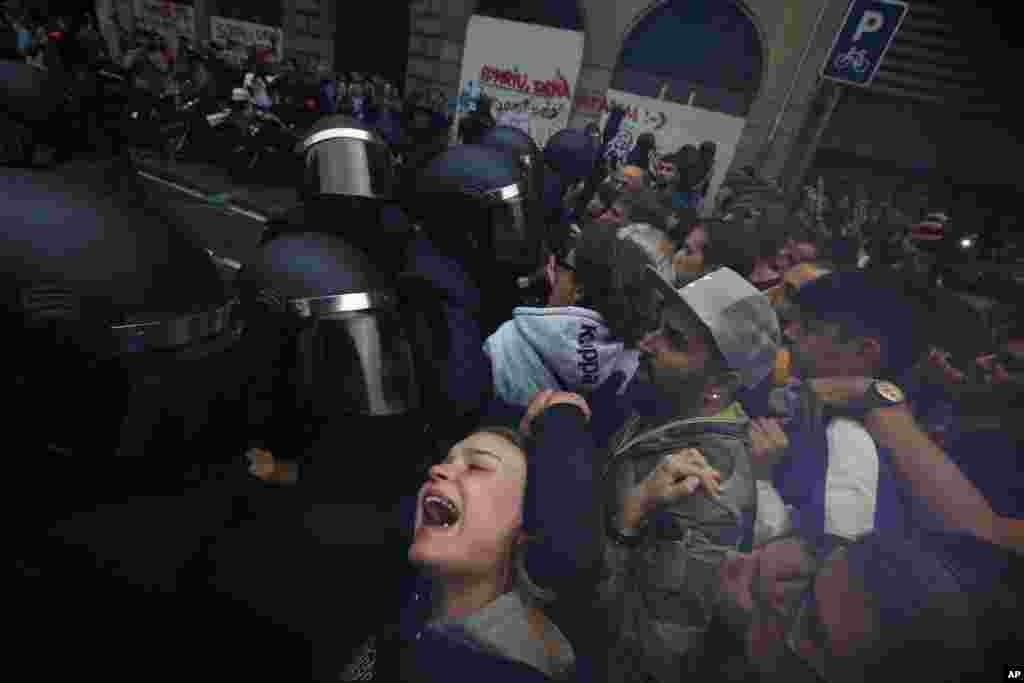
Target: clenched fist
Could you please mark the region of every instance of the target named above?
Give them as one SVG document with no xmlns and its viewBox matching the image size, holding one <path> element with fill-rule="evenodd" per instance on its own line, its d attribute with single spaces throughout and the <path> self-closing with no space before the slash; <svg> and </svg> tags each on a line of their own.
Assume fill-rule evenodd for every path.
<svg viewBox="0 0 1024 683">
<path fill-rule="evenodd" d="M 696 449 L 688 448 L 667 455 L 644 480 L 632 488 L 622 502 L 618 519 L 619 532 L 633 536 L 643 526 L 648 515 L 660 508 L 668 506 L 695 493 L 701 486 L 709 494 L 716 497 L 721 493 L 721 474 L 709 466 L 702 454 Z"/>
<path fill-rule="evenodd" d="M 530 435 L 532 421 L 550 407 L 562 403 L 574 404 L 581 409 L 588 422 L 591 416 L 590 408 L 584 398 L 577 394 L 568 392 L 551 390 L 542 390 L 536 394 L 530 403 L 525 414 L 520 423 L 520 430 L 523 434 Z"/>
<path fill-rule="evenodd" d="M 670 505 L 685 497 L 694 494 L 699 487 L 703 486 L 706 492 L 714 496 L 720 495 L 720 473 L 708 465 L 704 457 L 697 449 L 687 448 L 666 456 L 642 482 L 637 485 L 638 493 L 644 500 L 643 510 L 647 512 Z"/>
</svg>

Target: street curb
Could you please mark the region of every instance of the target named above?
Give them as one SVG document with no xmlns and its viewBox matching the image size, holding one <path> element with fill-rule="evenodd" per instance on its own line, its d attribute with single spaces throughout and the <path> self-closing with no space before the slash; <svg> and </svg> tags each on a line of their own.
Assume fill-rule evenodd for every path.
<svg viewBox="0 0 1024 683">
<path fill-rule="evenodd" d="M 211 192 L 195 184 L 195 182 L 183 175 L 146 161 L 140 160 L 135 160 L 134 165 L 138 173 L 144 177 L 148 176 L 156 181 L 179 186 L 178 190 L 214 204 L 219 203 L 212 199 L 219 195 L 229 194 L 221 192 Z M 232 197 L 229 201 L 224 202 L 223 206 L 227 209 L 262 223 L 266 223 L 284 213 L 286 209 L 261 207 L 245 200 Z"/>
</svg>

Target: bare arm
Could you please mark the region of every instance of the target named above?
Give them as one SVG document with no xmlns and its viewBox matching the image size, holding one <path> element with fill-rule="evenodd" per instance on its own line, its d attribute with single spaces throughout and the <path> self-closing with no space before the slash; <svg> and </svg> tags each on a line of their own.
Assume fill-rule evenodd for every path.
<svg viewBox="0 0 1024 683">
<path fill-rule="evenodd" d="M 967 531 L 991 542 L 1019 552 L 1024 551 L 1024 522 L 1001 517 L 994 512 L 986 499 L 960 470 L 917 424 L 909 410 L 902 405 L 875 409 L 864 418 L 864 425 L 877 443 L 889 449 L 897 469 L 909 484 L 913 492 L 943 523 L 948 529 Z"/>
</svg>

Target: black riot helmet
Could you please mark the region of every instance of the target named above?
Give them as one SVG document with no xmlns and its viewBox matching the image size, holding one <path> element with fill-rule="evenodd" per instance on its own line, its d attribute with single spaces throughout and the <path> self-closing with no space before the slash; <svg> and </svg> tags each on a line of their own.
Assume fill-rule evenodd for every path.
<svg viewBox="0 0 1024 683">
<path fill-rule="evenodd" d="M 503 151 L 514 157 L 519 165 L 526 198 L 527 219 L 531 222 L 538 218 L 544 178 L 543 177 L 544 166 L 539 149 L 530 135 L 518 128 L 507 126 L 496 126 L 484 132 L 480 142 L 481 146 L 489 147 Z"/>
<path fill-rule="evenodd" d="M 545 162 L 555 174 L 565 181 L 574 182 L 590 177 L 593 173 L 595 164 L 598 158 L 599 148 L 599 141 L 585 131 L 574 129 L 564 129 L 554 134 L 548 141 L 544 149 L 544 158 Z"/>
<path fill-rule="evenodd" d="M 359 197 L 384 200 L 391 199 L 394 193 L 395 180 L 390 151 L 385 141 L 375 130 L 350 117 L 336 115 L 323 118 L 312 127 L 298 144 L 296 149 L 304 158 L 304 172 L 300 192 L 306 200 L 325 195 Z"/>
<path fill-rule="evenodd" d="M 497 263 L 514 270 L 521 268 L 531 270 L 537 266 L 539 240 L 529 231 L 524 205 L 526 194 L 520 166 L 509 154 L 494 149 L 475 145 L 460 145 L 448 149 L 433 159 L 417 176 L 414 195 L 410 203 L 414 221 L 419 223 L 437 248 L 470 269 L 486 269 L 492 264 Z"/>
<path fill-rule="evenodd" d="M 410 344 L 398 315 L 393 284 L 381 275 L 364 253 L 334 235 L 311 232 L 282 235 L 263 245 L 255 259 L 245 265 L 238 279 L 244 300 L 292 318 L 297 324 L 296 357 L 286 361 L 295 374 L 289 384 L 296 392 L 297 404 L 312 416 L 324 418 L 341 414 L 375 416 L 400 415 L 417 407 L 418 395 L 412 368 Z"/>
<path fill-rule="evenodd" d="M 109 168 L 102 175 L 89 168 L 68 167 L 60 176 L 41 171 L 0 169 L 3 199 L 0 203 L 0 264 L 4 293 L 2 298 L 17 361 L 9 366 L 21 389 L 13 423 L 22 425 L 41 446 L 56 452 L 110 456 L 119 450 L 126 454 L 152 453 L 156 448 L 178 449 L 211 419 L 196 378 L 208 386 L 231 377 L 214 374 L 238 339 L 230 320 L 234 303 L 209 253 L 147 199 L 130 169 Z M 170 423 L 158 417 L 163 414 L 175 415 L 178 424 L 161 433 Z"/>
</svg>

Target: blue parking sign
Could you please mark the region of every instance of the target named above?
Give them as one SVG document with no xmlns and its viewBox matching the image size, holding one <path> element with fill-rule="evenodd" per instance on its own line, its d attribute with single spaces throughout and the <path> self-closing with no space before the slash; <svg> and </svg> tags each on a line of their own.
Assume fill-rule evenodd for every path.
<svg viewBox="0 0 1024 683">
<path fill-rule="evenodd" d="M 853 0 L 841 28 L 837 34 L 829 55 L 822 68 L 822 76 L 841 83 L 860 86 L 870 85 L 880 66 L 886 52 L 908 11 L 909 4 L 896 0 Z"/>
</svg>

